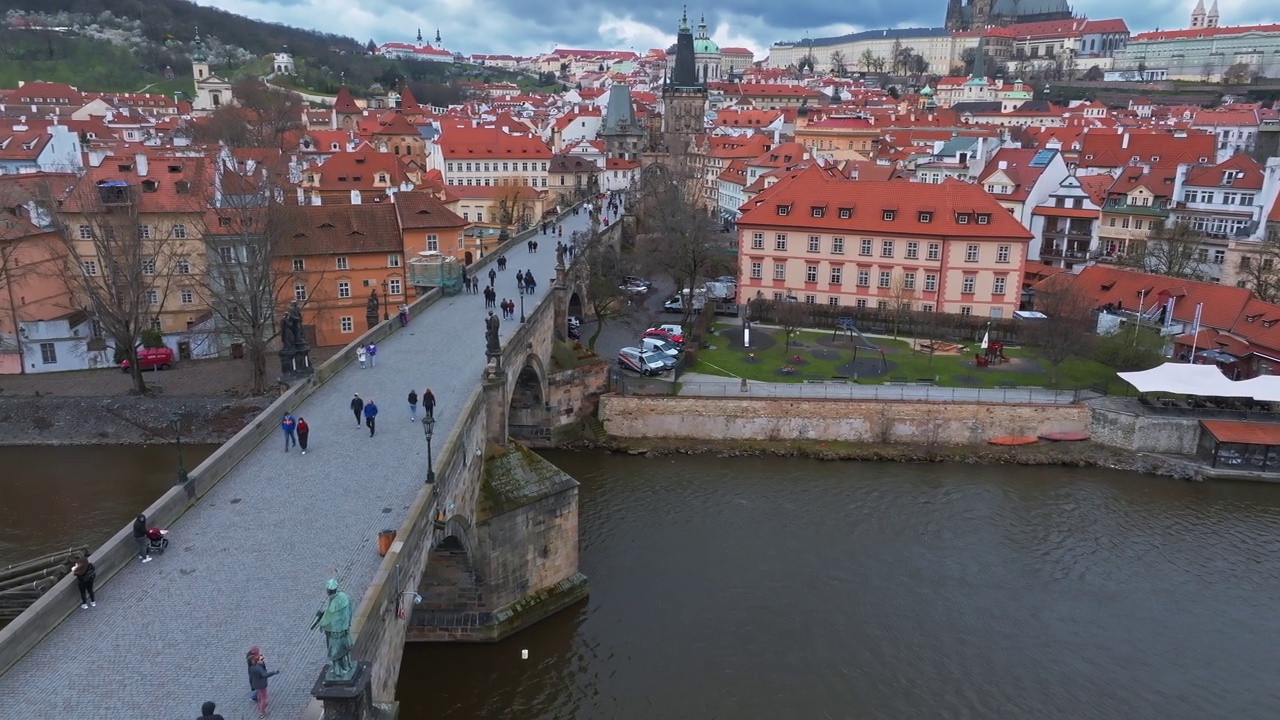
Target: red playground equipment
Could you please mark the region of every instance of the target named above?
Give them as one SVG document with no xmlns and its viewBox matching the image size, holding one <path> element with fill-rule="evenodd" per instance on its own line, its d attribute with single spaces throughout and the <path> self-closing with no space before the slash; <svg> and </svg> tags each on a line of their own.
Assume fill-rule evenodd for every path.
<svg viewBox="0 0 1280 720">
<path fill-rule="evenodd" d="M 975 354 L 975 363 L 977 367 L 986 367 L 990 365 L 1003 363 L 1009 360 L 1003 353 L 1003 343 L 997 341 L 993 342 L 989 342 L 985 350 Z"/>
</svg>

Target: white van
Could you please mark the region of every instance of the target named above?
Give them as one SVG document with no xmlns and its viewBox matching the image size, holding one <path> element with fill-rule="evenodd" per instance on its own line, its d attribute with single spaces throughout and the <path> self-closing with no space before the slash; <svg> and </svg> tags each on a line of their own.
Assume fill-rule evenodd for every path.
<svg viewBox="0 0 1280 720">
<path fill-rule="evenodd" d="M 671 343 L 658 338 L 648 337 L 642 337 L 640 348 L 647 352 L 653 352 L 673 358 L 677 357 L 680 351 Z"/>
</svg>

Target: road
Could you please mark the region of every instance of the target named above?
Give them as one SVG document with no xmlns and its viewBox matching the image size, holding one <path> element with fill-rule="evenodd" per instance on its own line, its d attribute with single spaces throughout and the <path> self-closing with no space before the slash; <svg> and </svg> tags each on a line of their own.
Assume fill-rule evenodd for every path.
<svg viewBox="0 0 1280 720">
<path fill-rule="evenodd" d="M 362 369 L 352 363 L 292 411 L 311 426 L 309 453 L 285 452 L 282 434 L 268 438 L 172 527 L 172 547 L 149 563 L 134 562 L 97 591 L 97 607 L 76 611 L 0 680 L 0 719 L 61 720 L 150 717 L 195 717 L 204 700 L 214 700 L 227 718 L 250 717 L 245 652 L 260 645 L 271 669 L 282 671 L 271 683 L 271 716 L 296 719 L 311 699 L 310 690 L 325 661 L 323 637 L 307 628 L 324 596 L 325 580 L 336 576 L 355 603 L 363 596 L 378 565 L 375 537 L 380 530 L 399 527 L 426 474 L 426 449 L 420 423 L 410 422 L 406 401 L 409 390 L 431 387 L 437 399 L 436 448 L 455 430 L 459 407 L 479 381 L 485 362 L 483 295 L 461 295 L 442 299 L 379 345 L 376 368 Z M 517 298 L 515 271 L 532 270 L 539 281 L 535 301 L 541 301 L 554 286 L 555 241 L 539 236 L 542 248 L 531 255 L 522 244 L 508 253 L 508 269 L 496 278 L 499 297 Z M 348 407 L 354 393 L 378 403 L 376 436 L 357 423 Z M 586 213 L 565 218 L 565 236 L 588 225 Z M 503 322 L 499 336 L 507 340 L 519 323 Z"/>
</svg>

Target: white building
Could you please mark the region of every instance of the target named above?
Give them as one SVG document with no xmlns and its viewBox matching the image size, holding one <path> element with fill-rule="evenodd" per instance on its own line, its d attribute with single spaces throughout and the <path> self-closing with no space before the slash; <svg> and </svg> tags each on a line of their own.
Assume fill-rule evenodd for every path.
<svg viewBox="0 0 1280 720">
<path fill-rule="evenodd" d="M 1217 82 L 1232 65 L 1245 65 L 1250 73 L 1268 77 L 1280 77 L 1280 24 L 1233 27 L 1205 27 L 1182 30 L 1163 30 L 1139 34 L 1132 37 L 1126 47 L 1115 56 L 1114 67 L 1116 71 L 1137 70 L 1163 72 L 1162 79 Z"/>
<path fill-rule="evenodd" d="M 215 74 L 211 70 L 202 40 L 198 35 L 195 40 L 195 46 L 191 55 L 195 94 L 192 104 L 192 111 L 196 114 L 207 114 L 224 104 L 231 104 L 234 100 L 230 81 Z"/>
<path fill-rule="evenodd" d="M 296 67 L 291 54 L 284 52 L 279 52 L 274 54 L 273 59 L 273 73 L 283 75 L 296 75 Z"/>
<path fill-rule="evenodd" d="M 47 320 L 23 321 L 19 324 L 23 357 L 26 363 L 23 372 L 28 374 L 112 367 L 112 354 L 102 338 L 93 338 L 93 324 L 84 311 L 74 311 L 65 315 Z"/>
<path fill-rule="evenodd" d="M 1218 283 L 1224 279 L 1229 247 L 1233 241 L 1244 240 L 1263 232 L 1264 214 L 1278 190 L 1274 167 L 1264 168 L 1246 154 L 1240 154 L 1214 165 L 1180 164 L 1175 178 L 1170 223 L 1185 222 L 1201 237 L 1197 258 L 1203 265 L 1206 278 Z"/>
</svg>

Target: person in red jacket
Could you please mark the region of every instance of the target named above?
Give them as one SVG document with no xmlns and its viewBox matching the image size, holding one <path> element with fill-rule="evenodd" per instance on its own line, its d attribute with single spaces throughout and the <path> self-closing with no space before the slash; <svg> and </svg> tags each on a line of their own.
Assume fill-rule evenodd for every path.
<svg viewBox="0 0 1280 720">
<path fill-rule="evenodd" d="M 306 454 L 308 445 L 309 427 L 304 418 L 298 416 L 296 427 L 297 441 L 302 455 Z"/>
</svg>

